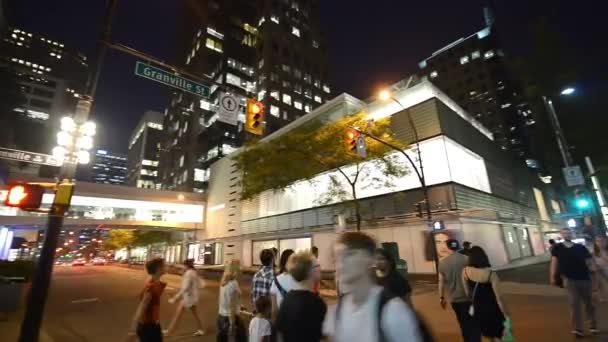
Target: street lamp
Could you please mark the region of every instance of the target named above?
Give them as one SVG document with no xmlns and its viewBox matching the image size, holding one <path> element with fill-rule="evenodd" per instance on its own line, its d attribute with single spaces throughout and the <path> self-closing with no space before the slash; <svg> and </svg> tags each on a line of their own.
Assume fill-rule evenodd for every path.
<svg viewBox="0 0 608 342">
<path fill-rule="evenodd" d="M 423 193 L 424 202 L 426 211 L 427 225 L 429 230 L 433 231 L 433 224 L 429 198 L 421 155 L 418 132 L 411 115 L 411 111 L 406 111 L 407 118 L 414 135 L 418 160 L 418 167 L 415 164 L 407 154 L 399 149 L 406 157 L 411 164 L 415 172 L 419 179 Z M 398 104 L 404 111 L 406 108 L 400 101 L 396 99 L 388 89 L 384 89 L 378 93 L 378 98 L 383 101 L 392 101 Z M 437 273 L 438 273 L 438 266 L 439 262 L 436 248 L 434 248 L 433 256 Z"/>
<path fill-rule="evenodd" d="M 562 95 L 567 95 L 565 96 L 573 94 L 575 92 L 575 88 L 569 87 L 568 87 L 564 89 L 559 93 Z"/>
<path fill-rule="evenodd" d="M 61 119 L 61 130 L 57 135 L 57 145 L 52 151 L 53 156 L 59 164 L 67 163 L 70 164 L 88 164 L 90 160 L 90 155 L 88 151 L 93 147 L 93 138 L 96 133 L 96 126 L 94 122 L 89 121 L 82 123 L 76 122 L 72 117 L 66 116 Z"/>
</svg>

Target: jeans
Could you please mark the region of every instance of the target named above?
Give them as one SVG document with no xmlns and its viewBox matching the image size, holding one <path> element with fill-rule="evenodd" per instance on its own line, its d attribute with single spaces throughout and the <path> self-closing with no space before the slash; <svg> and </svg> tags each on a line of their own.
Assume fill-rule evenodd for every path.
<svg viewBox="0 0 608 342">
<path fill-rule="evenodd" d="M 453 309 L 456 315 L 458 322 L 460 326 L 463 339 L 464 342 L 481 342 L 481 330 L 477 322 L 469 313 L 469 309 L 472 303 L 467 301 L 465 302 L 451 303 Z"/>
<path fill-rule="evenodd" d="M 153 324 L 138 324 L 137 328 L 137 332 L 136 332 L 140 342 L 162 342 L 163 338 L 161 329 L 160 324 L 157 323 Z"/>
<path fill-rule="evenodd" d="M 217 320 L 217 331 L 216 342 L 229 342 L 230 333 L 229 335 L 230 328 L 230 324 L 229 317 L 220 315 Z M 235 323 L 234 339 L 230 339 L 230 341 L 243 342 L 247 342 L 247 334 L 244 329 L 241 321 L 236 316 Z"/>
<path fill-rule="evenodd" d="M 592 282 L 589 280 L 576 280 L 566 279 L 566 286 L 568 293 L 571 310 L 571 317 L 573 329 L 583 331 L 583 319 L 581 307 L 581 303 L 585 306 L 587 318 L 591 323 L 591 328 L 593 329 L 597 328 L 597 321 L 595 307 L 592 298 Z"/>
</svg>

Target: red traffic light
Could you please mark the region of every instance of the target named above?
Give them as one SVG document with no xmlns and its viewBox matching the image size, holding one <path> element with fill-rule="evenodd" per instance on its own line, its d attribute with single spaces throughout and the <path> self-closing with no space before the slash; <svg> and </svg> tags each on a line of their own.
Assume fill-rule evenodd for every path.
<svg viewBox="0 0 608 342">
<path fill-rule="evenodd" d="M 257 103 L 252 104 L 251 110 L 253 114 L 259 114 L 262 110 L 261 105 L 258 101 Z"/>
<path fill-rule="evenodd" d="M 21 209 L 26 210 L 38 209 L 41 205 L 42 199 L 44 193 L 44 189 L 42 186 L 34 184 L 16 184 L 10 186 L 4 203 L 6 206 L 13 207 L 17 207 Z"/>
</svg>

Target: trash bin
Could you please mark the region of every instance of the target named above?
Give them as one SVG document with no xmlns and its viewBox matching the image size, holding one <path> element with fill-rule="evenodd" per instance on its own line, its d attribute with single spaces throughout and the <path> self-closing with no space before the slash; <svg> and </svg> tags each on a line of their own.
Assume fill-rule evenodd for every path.
<svg viewBox="0 0 608 342">
<path fill-rule="evenodd" d="M 26 284 L 26 279 L 23 277 L 10 277 L 0 276 L 0 312 L 4 313 L 8 313 L 15 312 L 19 309 L 20 304 Z"/>
</svg>

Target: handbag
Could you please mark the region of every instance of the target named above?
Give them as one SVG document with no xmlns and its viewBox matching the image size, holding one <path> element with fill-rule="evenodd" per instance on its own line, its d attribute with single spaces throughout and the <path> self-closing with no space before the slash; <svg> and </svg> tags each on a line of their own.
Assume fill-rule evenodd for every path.
<svg viewBox="0 0 608 342">
<path fill-rule="evenodd" d="M 513 342 L 515 341 L 513 336 L 512 329 L 512 321 L 510 317 L 506 317 L 504 323 L 504 331 L 502 339 L 502 342 Z"/>
<path fill-rule="evenodd" d="M 472 296 L 472 303 L 469 308 L 468 312 L 471 317 L 473 317 L 475 313 L 474 302 L 475 297 L 477 288 L 479 284 L 479 282 L 476 282 L 475 285 L 474 290 Z"/>
</svg>

